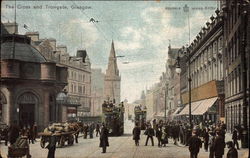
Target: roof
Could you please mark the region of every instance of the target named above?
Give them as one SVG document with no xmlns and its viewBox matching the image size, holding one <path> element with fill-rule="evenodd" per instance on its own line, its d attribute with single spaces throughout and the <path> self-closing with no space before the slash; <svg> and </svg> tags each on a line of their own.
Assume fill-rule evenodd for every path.
<svg viewBox="0 0 250 158">
<path fill-rule="evenodd" d="M 2 42 L 1 45 L 1 59 L 16 59 L 21 61 L 32 62 L 36 62 L 41 63 L 46 62 L 46 60 L 44 56 L 36 49 L 30 45 L 30 38 L 26 36 L 22 35 L 16 35 L 10 34 L 12 35 L 7 35 L 2 37 L 3 44 Z M 15 40 L 15 43 L 12 42 Z"/>
</svg>

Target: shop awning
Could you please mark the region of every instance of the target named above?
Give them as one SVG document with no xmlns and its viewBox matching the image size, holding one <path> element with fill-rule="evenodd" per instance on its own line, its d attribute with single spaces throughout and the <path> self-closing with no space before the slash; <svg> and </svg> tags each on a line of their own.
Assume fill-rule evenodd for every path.
<svg viewBox="0 0 250 158">
<path fill-rule="evenodd" d="M 193 113 L 193 111 L 203 102 L 201 101 L 195 101 L 197 102 L 192 102 L 191 105 L 191 113 Z M 188 115 L 189 113 L 189 104 L 186 104 L 184 108 L 178 115 Z"/>
<path fill-rule="evenodd" d="M 180 112 L 181 108 L 182 107 L 178 107 L 172 115 L 174 116 L 178 114 Z"/>
<path fill-rule="evenodd" d="M 202 115 L 208 111 L 210 107 L 211 108 L 213 106 L 216 101 L 217 101 L 218 97 L 213 97 L 215 98 L 211 98 L 203 100 L 201 104 L 192 112 L 192 115 Z"/>
</svg>

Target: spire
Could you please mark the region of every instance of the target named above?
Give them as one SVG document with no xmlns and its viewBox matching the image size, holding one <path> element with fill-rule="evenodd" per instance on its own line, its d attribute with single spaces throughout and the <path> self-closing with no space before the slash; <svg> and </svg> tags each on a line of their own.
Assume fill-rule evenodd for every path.
<svg viewBox="0 0 250 158">
<path fill-rule="evenodd" d="M 112 39 L 110 54 L 109 56 L 108 69 L 106 70 L 106 74 L 109 76 L 119 76 L 119 72 L 117 64 L 116 55 L 114 45 L 114 43 Z"/>
</svg>

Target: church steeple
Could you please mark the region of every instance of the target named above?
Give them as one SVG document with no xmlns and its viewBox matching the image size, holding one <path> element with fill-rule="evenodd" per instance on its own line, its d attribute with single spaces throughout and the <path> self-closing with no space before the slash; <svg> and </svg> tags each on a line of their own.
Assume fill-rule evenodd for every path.
<svg viewBox="0 0 250 158">
<path fill-rule="evenodd" d="M 114 46 L 114 43 L 112 39 L 111 47 L 108 64 L 108 67 L 106 71 L 104 82 L 104 95 L 106 100 L 112 101 L 116 103 L 119 103 L 120 101 L 120 87 L 121 77 L 120 77 L 118 68 L 117 63 L 116 54 Z"/>
<path fill-rule="evenodd" d="M 106 74 L 110 76 L 119 76 L 119 72 L 117 64 L 116 55 L 114 45 L 114 43 L 112 39 L 110 54 L 109 56 L 108 69 L 106 70 Z"/>
</svg>

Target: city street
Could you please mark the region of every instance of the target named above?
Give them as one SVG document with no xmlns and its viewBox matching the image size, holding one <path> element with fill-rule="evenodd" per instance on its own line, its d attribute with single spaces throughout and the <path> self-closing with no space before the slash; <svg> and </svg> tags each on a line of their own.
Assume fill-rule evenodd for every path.
<svg viewBox="0 0 250 158">
<path fill-rule="evenodd" d="M 178 146 L 174 145 L 172 139 L 166 147 L 159 148 L 157 145 L 157 141 L 155 137 L 154 140 L 155 146 L 151 146 L 150 141 L 148 146 L 144 146 L 145 144 L 146 136 L 142 135 L 141 137 L 140 146 L 136 147 L 132 138 L 131 132 L 133 127 L 133 123 L 126 121 L 125 128 L 125 135 L 118 137 L 110 137 L 109 139 L 110 147 L 107 149 L 107 153 L 103 154 L 101 152 L 101 148 L 99 148 L 99 137 L 95 137 L 94 139 L 83 139 L 81 136 L 79 139 L 79 143 L 69 147 L 57 148 L 56 153 L 56 158 L 94 158 L 98 157 L 109 158 L 164 158 L 189 158 L 189 152 L 187 147 L 180 145 Z M 39 142 L 34 143 L 36 144 L 30 146 L 31 154 L 33 158 L 46 158 L 48 150 L 41 148 Z M 247 155 L 247 149 L 240 149 L 239 152 L 239 158 L 245 158 Z M 202 148 L 199 154 L 199 158 L 208 158 L 208 152 L 206 152 Z M 3 144 L 0 145 L 4 158 L 5 158 L 7 149 Z M 229 135 L 227 135 L 227 139 L 230 139 Z M 225 153 L 228 152 L 226 148 Z"/>
</svg>

